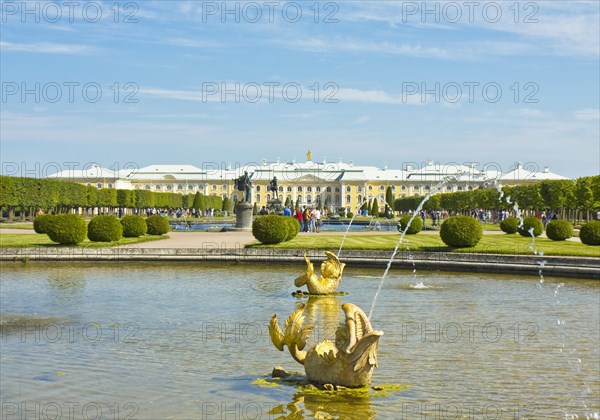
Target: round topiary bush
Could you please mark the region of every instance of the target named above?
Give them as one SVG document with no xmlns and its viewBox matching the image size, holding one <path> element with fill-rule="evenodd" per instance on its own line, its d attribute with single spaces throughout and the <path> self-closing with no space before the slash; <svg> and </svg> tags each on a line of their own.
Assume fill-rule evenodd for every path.
<svg viewBox="0 0 600 420">
<path fill-rule="evenodd" d="M 129 238 L 130 237 L 139 237 L 144 235 L 147 233 L 148 227 L 144 218 L 138 215 L 127 215 L 122 218 L 120 222 L 123 228 L 123 237 Z"/>
<path fill-rule="evenodd" d="M 530 229 L 533 229 L 533 235 L 536 237 L 540 236 L 544 230 L 543 223 L 538 219 L 534 217 L 528 217 L 523 219 L 523 223 L 522 227 L 518 229 L 518 233 L 522 236 L 531 237 Z"/>
<path fill-rule="evenodd" d="M 509 217 L 501 221 L 500 225 L 500 229 L 504 232 L 508 234 L 512 234 L 517 233 L 520 220 L 516 217 Z"/>
<path fill-rule="evenodd" d="M 123 227 L 120 222 L 115 216 L 105 215 L 95 216 L 89 223 L 87 235 L 89 240 L 95 242 L 111 242 L 121 240 L 123 232 Z"/>
<path fill-rule="evenodd" d="M 350 211 L 346 213 L 346 217 L 352 219 L 354 217 L 354 213 L 351 211 Z"/>
<path fill-rule="evenodd" d="M 592 221 L 585 224 L 581 227 L 579 235 L 581 242 L 587 245 L 600 245 L 600 221 Z"/>
<path fill-rule="evenodd" d="M 52 217 L 46 228 L 49 238 L 54 242 L 67 245 L 77 244 L 84 241 L 86 237 L 86 228 L 85 221 L 79 215 L 71 214 L 60 214 Z"/>
<path fill-rule="evenodd" d="M 252 224 L 252 234 L 257 240 L 264 244 L 276 244 L 287 240 L 291 227 L 287 222 L 285 216 L 273 215 L 266 215 L 255 218 Z"/>
<path fill-rule="evenodd" d="M 446 245 L 453 247 L 473 247 L 479 242 L 483 234 L 483 229 L 480 223 L 475 218 L 467 216 L 452 216 L 443 222 L 440 229 L 440 237 Z"/>
<path fill-rule="evenodd" d="M 546 234 L 549 239 L 556 241 L 562 241 L 572 237 L 574 233 L 573 226 L 571 223 L 565 220 L 552 220 L 547 224 L 546 229 Z"/>
<path fill-rule="evenodd" d="M 35 232 L 39 234 L 46 234 L 48 231 L 48 227 L 54 215 L 49 214 L 45 214 L 43 215 L 37 216 L 34 220 L 33 225 Z"/>
<path fill-rule="evenodd" d="M 296 219 L 292 217 L 285 217 L 285 222 L 287 223 L 288 227 L 288 234 L 286 237 L 285 241 L 288 241 L 296 237 L 300 230 L 300 226 L 297 219 Z"/>
<path fill-rule="evenodd" d="M 168 219 L 164 217 L 157 215 L 153 215 L 146 218 L 147 230 L 148 235 L 162 235 L 168 233 L 170 229 L 170 225 Z"/>
<path fill-rule="evenodd" d="M 410 225 L 408 229 L 407 234 L 415 234 L 419 233 L 422 229 L 423 223 L 421 218 L 417 215 L 413 220 Z M 406 215 L 399 219 L 400 226 L 400 230 L 402 231 L 406 230 L 406 227 L 409 221 L 412 216 Z"/>
</svg>

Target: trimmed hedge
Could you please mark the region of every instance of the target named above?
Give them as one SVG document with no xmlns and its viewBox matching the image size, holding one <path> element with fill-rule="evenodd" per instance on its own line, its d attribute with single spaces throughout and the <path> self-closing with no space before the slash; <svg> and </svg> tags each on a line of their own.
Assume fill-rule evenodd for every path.
<svg viewBox="0 0 600 420">
<path fill-rule="evenodd" d="M 37 216 L 34 220 L 33 225 L 34 231 L 39 234 L 47 234 L 48 232 L 48 228 L 54 215 L 50 214 L 45 214 L 43 215 Z"/>
<path fill-rule="evenodd" d="M 549 239 L 556 241 L 563 241 L 574 236 L 573 225 L 569 222 L 565 220 L 551 220 L 546 227 L 546 234 Z"/>
<path fill-rule="evenodd" d="M 86 237 L 86 224 L 81 216 L 73 214 L 60 214 L 52 217 L 47 226 L 47 234 L 52 241 L 62 244 L 69 245 L 77 244 L 84 241 Z"/>
<path fill-rule="evenodd" d="M 475 218 L 468 216 L 452 216 L 443 222 L 440 229 L 440 236 L 443 242 L 448 246 L 461 248 L 464 247 L 473 247 L 481 240 L 483 233 L 483 229 L 480 223 Z"/>
<path fill-rule="evenodd" d="M 132 237 L 139 237 L 144 235 L 148 232 L 148 227 L 144 218 L 138 215 L 127 215 L 122 218 L 120 222 L 123 228 L 123 236 L 127 238 Z"/>
<path fill-rule="evenodd" d="M 170 225 L 168 219 L 159 215 L 153 215 L 146 218 L 147 230 L 148 235 L 162 235 L 168 233 L 170 229 Z"/>
<path fill-rule="evenodd" d="M 297 219 L 293 217 L 287 216 L 285 216 L 285 220 L 288 225 L 288 234 L 286 237 L 285 241 L 288 241 L 296 237 L 300 230 L 300 225 Z"/>
<path fill-rule="evenodd" d="M 299 223 L 290 217 L 277 215 L 266 215 L 257 217 L 256 217 L 252 224 L 252 234 L 258 241 L 264 244 L 275 244 L 289 240 L 296 236 L 296 228 L 292 226 L 291 222 L 297 223 L 299 232 Z M 292 237 L 291 235 L 293 231 L 294 235 Z"/>
<path fill-rule="evenodd" d="M 581 227 L 579 235 L 581 242 L 587 245 L 600 245 L 600 221 L 592 221 L 585 224 Z"/>
<path fill-rule="evenodd" d="M 520 220 L 516 217 L 509 217 L 501 221 L 500 225 L 500 229 L 504 232 L 508 234 L 512 234 L 517 233 Z"/>
<path fill-rule="evenodd" d="M 422 229 L 423 225 L 422 219 L 417 214 L 410 225 L 406 234 L 415 234 L 419 233 Z M 409 221 L 412 216 L 411 215 L 407 215 L 400 218 L 399 221 L 401 230 L 404 231 Z"/>
<path fill-rule="evenodd" d="M 102 215 L 92 218 L 88 225 L 87 234 L 89 240 L 95 242 L 112 242 L 120 240 L 123 234 L 123 227 L 120 222 L 115 216 L 107 215 Z"/>
<path fill-rule="evenodd" d="M 543 222 L 535 217 L 528 217 L 524 218 L 522 227 L 518 229 L 518 233 L 522 236 L 531 237 L 529 230 L 533 227 L 533 235 L 536 237 L 540 236 L 544 230 Z"/>
</svg>

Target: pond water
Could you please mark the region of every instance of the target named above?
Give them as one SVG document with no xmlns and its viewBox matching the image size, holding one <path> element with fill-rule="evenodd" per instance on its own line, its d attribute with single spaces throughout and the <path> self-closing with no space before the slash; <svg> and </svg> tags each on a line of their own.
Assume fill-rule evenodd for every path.
<svg viewBox="0 0 600 420">
<path fill-rule="evenodd" d="M 547 279 L 542 286 L 536 277 L 435 272 L 390 271 L 377 302 L 371 324 L 385 333 L 379 343 L 379 368 L 373 373 L 373 384 L 401 384 L 403 388 L 386 396 L 350 397 L 306 394 L 294 386 L 261 387 L 252 383 L 277 365 L 303 373 L 303 367 L 269 343 L 267 324 L 275 312 L 281 324 L 303 299 L 292 298 L 293 280 L 302 270 L 301 266 L 211 265 L 204 263 L 135 263 L 105 263 L 3 264 L 0 293 L 2 314 L 1 370 L 2 418 L 136 418 L 141 419 L 244 418 L 435 419 L 466 418 L 470 419 L 563 418 L 573 413 L 581 417 L 599 411 L 600 389 L 600 282 L 589 280 Z M 348 295 L 310 300 L 306 309 L 307 321 L 317 324 L 312 342 L 330 337 L 342 316 L 341 303 L 354 302 L 368 313 L 383 270 L 347 268 L 341 289 Z"/>
<path fill-rule="evenodd" d="M 351 224 L 349 230 L 352 231 L 398 231 L 398 224 L 394 221 L 382 220 L 384 221 L 373 221 L 369 223 L 363 223 L 365 222 Z M 232 223 L 208 223 L 194 222 L 192 223 L 186 223 L 172 224 L 170 229 L 178 231 L 205 231 L 211 228 L 232 228 L 236 225 Z M 333 222 L 324 221 L 320 228 L 321 231 L 344 231 L 348 230 L 348 222 Z"/>
</svg>

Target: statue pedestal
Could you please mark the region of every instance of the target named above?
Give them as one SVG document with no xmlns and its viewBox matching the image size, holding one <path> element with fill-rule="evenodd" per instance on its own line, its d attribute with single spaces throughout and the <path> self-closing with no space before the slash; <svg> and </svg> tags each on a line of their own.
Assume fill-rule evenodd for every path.
<svg viewBox="0 0 600 420">
<path fill-rule="evenodd" d="M 245 230 L 251 230 L 253 218 L 253 205 L 249 203 L 245 202 L 238 202 L 235 207 L 236 219 L 235 228 Z"/>
<path fill-rule="evenodd" d="M 283 205 L 282 200 L 278 199 L 272 199 L 267 201 L 267 208 L 269 211 L 269 213 L 276 214 L 283 214 Z"/>
</svg>

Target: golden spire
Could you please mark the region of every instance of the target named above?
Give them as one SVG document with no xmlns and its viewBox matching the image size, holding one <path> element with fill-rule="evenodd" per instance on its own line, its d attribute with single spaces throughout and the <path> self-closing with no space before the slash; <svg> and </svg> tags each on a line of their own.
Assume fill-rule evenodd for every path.
<svg viewBox="0 0 600 420">
<path fill-rule="evenodd" d="M 312 153 L 309 149 L 306 155 L 307 157 L 307 161 L 312 161 Z"/>
</svg>

